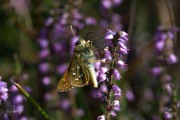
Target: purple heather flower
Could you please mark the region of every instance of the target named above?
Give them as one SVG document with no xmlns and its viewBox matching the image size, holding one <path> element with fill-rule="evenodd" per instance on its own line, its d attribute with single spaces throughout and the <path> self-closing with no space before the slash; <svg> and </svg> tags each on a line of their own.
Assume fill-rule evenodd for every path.
<svg viewBox="0 0 180 120">
<path fill-rule="evenodd" d="M 24 97 L 20 94 L 17 95 L 13 97 L 13 102 L 14 104 L 18 104 L 22 103 L 24 98 L 22 98 Z"/>
<path fill-rule="evenodd" d="M 27 120 L 29 119 L 25 116 L 23 116 L 19 119 L 22 120 Z"/>
<path fill-rule="evenodd" d="M 105 120 L 105 115 L 100 115 L 102 116 L 98 116 L 97 119 L 98 120 Z"/>
<path fill-rule="evenodd" d="M 168 57 L 167 56 L 166 60 L 168 64 L 173 64 L 177 63 L 178 60 L 177 59 L 176 55 L 174 53 L 170 53 Z"/>
<path fill-rule="evenodd" d="M 121 76 L 118 70 L 116 69 L 113 70 L 113 75 L 115 80 L 120 80 Z"/>
<path fill-rule="evenodd" d="M 60 104 L 61 108 L 65 110 L 69 108 L 70 106 L 70 101 L 66 99 L 65 99 L 61 101 Z"/>
<path fill-rule="evenodd" d="M 14 113 L 16 113 L 21 114 L 24 110 L 24 106 L 20 104 L 20 105 L 15 106 L 14 109 Z"/>
<path fill-rule="evenodd" d="M 166 82 L 170 82 L 172 80 L 172 76 L 168 74 L 164 74 L 163 73 L 162 80 Z"/>
<path fill-rule="evenodd" d="M 120 105 L 119 100 L 115 100 L 113 101 L 111 106 L 112 106 L 113 111 L 120 111 Z"/>
<path fill-rule="evenodd" d="M 121 16 L 119 14 L 115 13 L 111 16 L 111 22 L 113 27 L 115 31 L 121 30 L 122 28 L 121 20 Z"/>
<path fill-rule="evenodd" d="M 92 94 L 93 98 L 101 98 L 102 96 L 102 92 L 98 90 L 94 90 Z"/>
<path fill-rule="evenodd" d="M 127 48 L 123 48 L 121 47 L 118 52 L 121 54 L 128 54 L 128 49 Z"/>
<path fill-rule="evenodd" d="M 169 120 L 172 119 L 172 114 L 169 112 L 165 111 L 164 114 L 165 119 Z"/>
<path fill-rule="evenodd" d="M 58 73 L 62 75 L 63 74 L 64 74 L 67 69 L 68 65 L 67 67 L 67 64 L 60 64 L 59 66 L 58 64 L 57 71 Z"/>
<path fill-rule="evenodd" d="M 50 52 L 49 53 L 49 49 L 42 49 L 39 53 L 39 57 L 42 59 L 47 58 Z"/>
<path fill-rule="evenodd" d="M 116 117 L 117 115 L 115 111 L 111 110 L 110 114 L 111 114 L 112 117 Z"/>
<path fill-rule="evenodd" d="M 52 93 L 48 92 L 46 92 L 44 96 L 44 99 L 47 101 L 52 99 Z"/>
<path fill-rule="evenodd" d="M 172 84 L 169 83 L 165 85 L 165 87 L 168 93 L 171 95 L 173 94 L 173 90 L 172 86 L 173 88 Z"/>
<path fill-rule="evenodd" d="M 100 91 L 106 93 L 108 90 L 106 85 L 104 84 L 103 83 L 100 87 Z"/>
<path fill-rule="evenodd" d="M 112 7 L 112 4 L 110 0 L 102 0 L 102 1 L 103 8 L 104 6 L 107 10 L 108 9 Z"/>
<path fill-rule="evenodd" d="M 85 20 L 87 25 L 96 25 L 97 23 L 96 19 L 95 19 L 91 17 L 87 17 Z"/>
<path fill-rule="evenodd" d="M 157 41 L 155 45 L 156 48 L 159 52 L 162 51 L 165 45 L 165 42 L 163 41 Z"/>
<path fill-rule="evenodd" d="M 0 104 L 2 101 L 6 101 L 8 98 L 8 92 L 7 83 L 2 81 L 1 80 L 1 75 L 0 77 Z"/>
<path fill-rule="evenodd" d="M 160 75 L 162 73 L 163 69 L 162 67 L 152 67 L 154 68 L 150 68 L 152 69 L 150 70 L 153 75 L 156 76 Z"/>
<path fill-rule="evenodd" d="M 117 99 L 121 97 L 121 92 L 122 92 L 120 88 L 116 85 L 114 85 L 116 84 L 112 85 L 112 91 L 114 95 L 115 99 Z"/>
<path fill-rule="evenodd" d="M 41 38 L 38 40 L 40 47 L 45 48 L 47 48 L 49 44 L 48 40 L 45 38 Z"/>
<path fill-rule="evenodd" d="M 107 30 L 106 32 L 105 39 L 113 39 L 115 34 L 117 34 L 115 32 L 111 30 Z"/>
<path fill-rule="evenodd" d="M 105 52 L 105 56 L 103 57 L 107 60 L 112 60 L 111 53 L 109 50 L 104 50 Z"/>
<path fill-rule="evenodd" d="M 124 68 L 126 65 L 124 61 L 120 60 L 118 60 L 117 63 L 116 63 L 119 68 Z"/>
<path fill-rule="evenodd" d="M 42 79 L 42 80 L 43 85 L 47 85 L 46 86 L 50 84 L 50 78 L 48 76 L 44 76 Z"/>
<path fill-rule="evenodd" d="M 45 22 L 45 26 L 50 26 L 54 21 L 53 17 L 49 17 Z"/>
<path fill-rule="evenodd" d="M 56 53 L 64 51 L 63 50 L 63 45 L 59 43 L 53 43 L 53 48 Z"/>
<path fill-rule="evenodd" d="M 94 64 L 95 70 L 99 70 L 101 65 L 101 62 L 94 62 Z"/>
<path fill-rule="evenodd" d="M 39 66 L 39 71 L 42 73 L 47 73 L 49 68 L 49 64 L 45 62 L 43 64 L 42 62 Z"/>
<path fill-rule="evenodd" d="M 18 90 L 16 86 L 14 85 L 13 84 L 10 88 L 10 92 L 17 92 Z"/>
<path fill-rule="evenodd" d="M 132 91 L 133 90 L 127 90 L 125 95 L 127 99 L 127 100 L 132 101 L 136 100 L 135 99 L 135 97 Z"/>
<path fill-rule="evenodd" d="M 101 74 L 100 76 L 99 74 L 98 81 L 101 82 L 107 79 L 107 75 L 105 74 Z"/>
<path fill-rule="evenodd" d="M 122 31 L 121 30 L 121 35 L 119 39 L 120 40 L 123 42 L 124 41 L 128 41 L 128 34 L 126 32 Z"/>
<path fill-rule="evenodd" d="M 84 112 L 83 109 L 79 108 L 76 110 L 76 115 L 81 117 L 84 116 Z"/>
<path fill-rule="evenodd" d="M 105 74 L 108 70 L 108 68 L 106 67 L 101 67 L 99 73 L 100 74 Z"/>
<path fill-rule="evenodd" d="M 113 6 L 117 6 L 122 3 L 122 0 L 102 0 L 101 2 L 103 7 L 107 9 L 109 9 L 113 7 Z"/>
<path fill-rule="evenodd" d="M 120 103 L 119 100 L 115 100 L 112 102 L 112 106 L 115 107 L 120 107 Z"/>
</svg>

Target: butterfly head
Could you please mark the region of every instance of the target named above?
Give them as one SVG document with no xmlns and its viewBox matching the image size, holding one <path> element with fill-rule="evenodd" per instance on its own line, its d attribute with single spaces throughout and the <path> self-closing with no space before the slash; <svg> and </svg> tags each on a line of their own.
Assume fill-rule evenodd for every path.
<svg viewBox="0 0 180 120">
<path fill-rule="evenodd" d="M 81 38 L 76 42 L 76 46 L 83 45 L 87 44 L 85 43 L 87 42 L 83 39 Z"/>
</svg>

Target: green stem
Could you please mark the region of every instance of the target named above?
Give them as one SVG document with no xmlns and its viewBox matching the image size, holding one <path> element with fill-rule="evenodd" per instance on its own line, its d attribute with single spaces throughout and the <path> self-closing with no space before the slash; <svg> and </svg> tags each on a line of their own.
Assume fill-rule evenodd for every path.
<svg viewBox="0 0 180 120">
<path fill-rule="evenodd" d="M 17 83 L 12 80 L 12 82 L 18 89 L 27 99 L 28 101 L 29 99 L 29 101 L 33 106 L 34 104 L 34 106 L 42 115 L 46 120 L 50 120 L 50 117 L 49 116 L 40 106 L 27 92 Z"/>
</svg>

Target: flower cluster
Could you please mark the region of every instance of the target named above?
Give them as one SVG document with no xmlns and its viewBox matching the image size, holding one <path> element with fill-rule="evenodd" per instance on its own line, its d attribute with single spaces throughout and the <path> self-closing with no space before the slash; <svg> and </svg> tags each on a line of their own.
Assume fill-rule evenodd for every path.
<svg viewBox="0 0 180 120">
<path fill-rule="evenodd" d="M 0 75 L 0 105 L 2 101 L 3 102 L 7 101 L 8 97 L 8 92 L 7 83 L 2 81 L 1 79 L 2 79 Z"/>
<path fill-rule="evenodd" d="M 107 109 L 107 114 L 106 116 L 108 120 L 111 116 L 114 117 L 116 116 L 116 111 L 117 113 L 120 109 L 120 103 L 118 99 L 121 97 L 121 90 L 118 86 L 118 85 L 112 83 L 112 80 L 119 80 L 121 79 L 121 75 L 119 71 L 119 69 L 121 69 L 125 68 L 126 64 L 125 63 L 122 59 L 124 55 L 128 54 L 128 50 L 125 44 L 128 40 L 128 34 L 122 31 L 115 32 L 110 30 L 107 30 L 105 38 L 106 43 L 107 41 L 107 46 L 104 51 L 104 58 L 100 60 L 102 64 L 100 68 L 100 65 L 96 63 L 95 62 L 95 67 L 97 71 L 97 78 L 100 83 L 102 83 L 99 90 L 95 95 L 97 98 L 101 98 L 106 103 Z M 97 117 L 98 120 L 104 119 L 104 115 Z M 99 65 L 99 69 L 97 69 L 98 67 Z"/>
<path fill-rule="evenodd" d="M 104 8 L 109 9 L 113 7 L 114 6 L 119 6 L 122 2 L 122 0 L 101 0 L 101 3 Z"/>
<path fill-rule="evenodd" d="M 162 27 L 159 27 L 157 30 L 155 40 L 155 46 L 157 54 L 158 55 L 160 59 L 166 59 L 164 60 L 168 63 L 166 64 L 174 64 L 178 62 L 177 58 L 173 51 L 174 46 L 173 45 L 174 33 L 179 31 L 180 29 L 176 27 L 171 28 L 167 30 Z M 164 58 L 162 58 L 162 55 L 164 55 Z"/>
<path fill-rule="evenodd" d="M 155 77 L 160 79 L 161 83 L 161 87 L 163 90 L 164 91 L 162 95 L 160 100 L 161 104 L 160 108 L 162 108 L 161 111 L 164 114 L 163 119 L 168 120 L 166 119 L 171 120 L 176 118 L 176 112 L 174 108 L 177 106 L 175 101 L 174 101 L 176 96 L 175 91 L 175 87 L 172 81 L 172 76 L 167 72 L 169 68 L 169 66 L 168 67 L 165 65 L 168 65 L 176 64 L 178 61 L 177 57 L 173 51 L 174 51 L 174 47 L 173 40 L 175 38 L 174 33 L 179 31 L 179 28 L 175 27 L 168 29 L 164 29 L 163 27 L 159 27 L 156 34 L 155 41 L 155 46 L 157 55 L 158 63 L 159 65 L 152 68 L 151 71 L 151 72 Z M 167 64 L 162 64 L 162 63 L 166 63 Z M 167 98 L 165 101 L 164 98 Z"/>
</svg>

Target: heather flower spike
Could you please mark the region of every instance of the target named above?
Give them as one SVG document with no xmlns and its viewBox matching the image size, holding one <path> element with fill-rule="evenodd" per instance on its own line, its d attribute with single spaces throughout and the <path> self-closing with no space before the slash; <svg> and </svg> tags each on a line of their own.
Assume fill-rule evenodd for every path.
<svg viewBox="0 0 180 120">
<path fill-rule="evenodd" d="M 174 48 L 172 47 L 176 46 L 173 44 L 176 42 L 173 42 L 175 37 L 174 33 L 179 31 L 179 28 L 175 27 L 173 27 L 168 29 L 162 28 L 164 27 L 159 27 L 157 30 L 155 38 L 155 42 L 156 54 L 159 61 L 158 62 L 158 66 L 151 68 L 151 72 L 154 76 L 159 78 L 160 83 L 161 83 L 159 87 L 162 88 L 163 92 L 159 101 L 162 103 L 161 104 L 160 108 L 162 109 L 161 114 L 163 114 L 162 119 L 174 120 L 176 117 L 177 111 L 176 111 L 178 106 L 176 104 L 176 88 L 174 87 L 175 85 L 173 84 L 172 77 L 168 72 L 169 70 L 170 72 L 170 65 L 177 64 L 179 60 L 178 59 L 174 52 Z M 164 99 L 163 96 L 166 96 L 166 100 L 162 100 Z M 162 63 L 166 63 L 167 64 L 162 64 Z"/>
<path fill-rule="evenodd" d="M 122 61 L 122 57 L 127 54 L 128 54 L 129 49 L 126 46 L 126 44 L 128 40 L 128 34 L 125 32 L 121 31 L 115 32 L 111 30 L 107 30 L 105 37 L 104 37 L 106 42 L 109 43 L 106 45 L 108 45 L 104 50 L 104 59 L 103 57 L 101 61 L 104 60 L 104 66 L 101 66 L 98 72 L 97 78 L 100 83 L 102 83 L 102 86 L 100 86 L 100 90 L 98 92 L 100 98 L 101 96 L 101 100 L 105 102 L 105 106 L 107 106 L 107 110 L 106 119 L 110 120 L 111 117 L 115 117 L 117 116 L 117 112 L 120 111 L 120 103 L 118 99 L 121 97 L 121 89 L 115 84 L 113 84 L 113 80 L 119 80 L 121 79 L 121 75 L 119 71 L 119 69 L 121 69 L 125 68 L 126 65 L 124 61 Z M 101 116 L 97 117 L 100 118 L 104 119 L 105 118 Z M 105 86 L 106 84 L 106 88 Z"/>
</svg>

